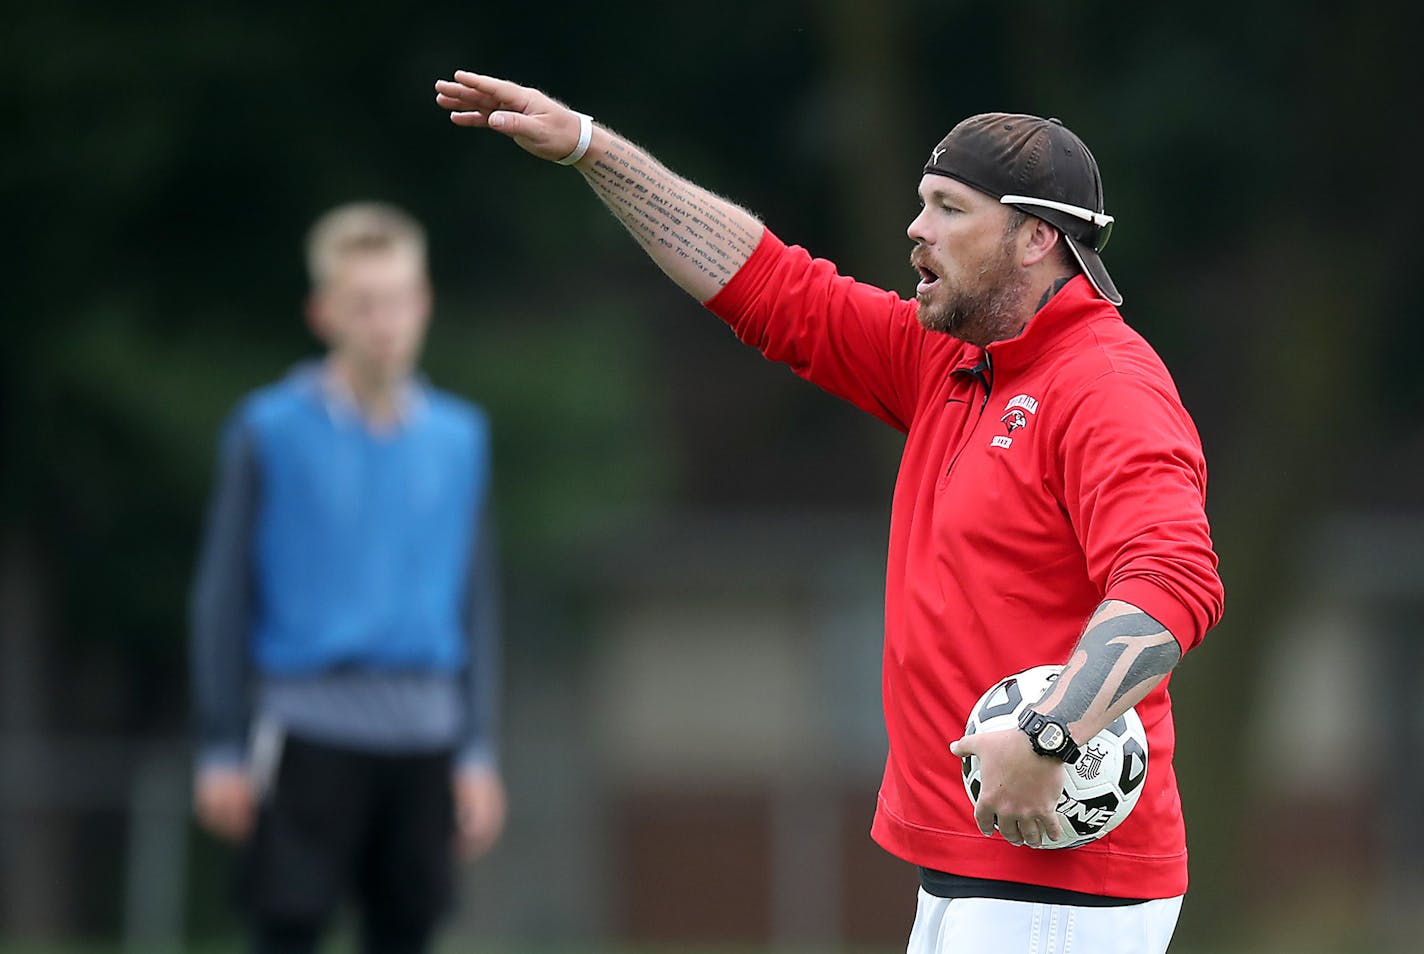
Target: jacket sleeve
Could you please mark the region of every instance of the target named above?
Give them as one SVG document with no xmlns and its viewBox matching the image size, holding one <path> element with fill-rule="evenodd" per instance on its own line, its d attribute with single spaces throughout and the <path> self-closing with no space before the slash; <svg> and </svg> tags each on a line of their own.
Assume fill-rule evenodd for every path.
<svg viewBox="0 0 1424 954">
<path fill-rule="evenodd" d="M 1078 393 L 1059 435 L 1063 503 L 1084 551 L 1090 577 L 1107 599 L 1127 601 L 1148 613 L 1172 633 L 1185 652 L 1198 644 L 1223 613 L 1224 595 L 1205 511 L 1206 467 L 1197 431 L 1173 389 L 1140 374 L 1108 372 Z"/>
<path fill-rule="evenodd" d="M 925 333 L 916 320 L 916 305 L 888 292 L 840 275 L 832 263 L 811 257 L 803 248 L 785 245 L 767 229 L 756 251 L 726 286 L 705 305 L 730 325 L 739 340 L 760 350 L 766 358 L 788 365 L 795 373 L 902 431 L 907 431 L 916 406 L 921 354 Z"/>
<path fill-rule="evenodd" d="M 239 412 L 230 419 L 222 433 L 216 477 L 190 597 L 190 665 L 191 687 L 201 765 L 239 763 L 244 757 L 250 702 L 251 668 L 249 642 L 254 610 L 252 552 L 259 479 L 254 441 Z"/>
</svg>

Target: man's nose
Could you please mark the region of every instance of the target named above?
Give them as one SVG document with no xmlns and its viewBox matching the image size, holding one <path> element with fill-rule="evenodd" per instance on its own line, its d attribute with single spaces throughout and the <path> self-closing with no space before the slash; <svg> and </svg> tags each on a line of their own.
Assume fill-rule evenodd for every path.
<svg viewBox="0 0 1424 954">
<path fill-rule="evenodd" d="M 927 244 L 927 237 L 921 225 L 921 221 L 924 215 L 924 210 L 922 209 L 911 221 L 906 229 L 906 234 L 909 239 L 917 244 Z"/>
</svg>

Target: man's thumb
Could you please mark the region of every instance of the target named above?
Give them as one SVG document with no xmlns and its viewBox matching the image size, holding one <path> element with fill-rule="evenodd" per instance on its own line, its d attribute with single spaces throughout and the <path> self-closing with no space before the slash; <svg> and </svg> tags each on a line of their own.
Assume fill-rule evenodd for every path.
<svg viewBox="0 0 1424 954">
<path fill-rule="evenodd" d="M 964 758 L 974 754 L 971 740 L 967 737 L 952 742 L 949 747 L 952 754 L 961 758 Z"/>
</svg>

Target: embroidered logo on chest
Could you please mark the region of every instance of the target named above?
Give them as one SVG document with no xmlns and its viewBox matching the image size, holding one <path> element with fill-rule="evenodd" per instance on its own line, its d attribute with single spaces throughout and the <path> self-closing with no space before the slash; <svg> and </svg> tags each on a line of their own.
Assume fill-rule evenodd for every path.
<svg viewBox="0 0 1424 954">
<path fill-rule="evenodd" d="M 1035 415 L 1039 406 L 1038 400 L 1026 394 L 1019 394 L 1009 400 L 1005 406 L 1005 412 L 1000 419 L 1005 427 L 1005 434 L 995 435 L 991 440 L 991 447 L 1008 448 L 1013 444 L 1013 432 L 1027 427 L 1031 419 L 1030 415 Z"/>
</svg>

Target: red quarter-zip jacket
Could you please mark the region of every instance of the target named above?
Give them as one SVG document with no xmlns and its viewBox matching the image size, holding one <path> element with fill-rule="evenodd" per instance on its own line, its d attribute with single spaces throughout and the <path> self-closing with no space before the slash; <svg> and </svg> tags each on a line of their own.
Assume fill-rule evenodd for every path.
<svg viewBox="0 0 1424 954">
<path fill-rule="evenodd" d="M 1173 766 L 1174 732 L 1166 680 L 1136 706 L 1149 736 L 1149 767 L 1143 794 L 1132 815 L 1116 831 L 1093 843 L 1066 851 L 1022 848 L 979 833 L 949 743 L 960 736 L 974 702 L 996 680 L 1031 666 L 1066 662 L 1093 610 L 1107 598 L 1132 603 L 1168 628 L 1185 651 L 1195 646 L 1221 615 L 1223 595 L 1204 511 L 1206 472 L 1198 435 L 1159 356 L 1079 274 L 1038 312 L 1019 336 L 980 348 L 920 327 L 915 302 L 837 274 L 834 264 L 785 245 L 767 230 L 754 254 L 707 306 L 761 353 L 907 434 L 893 500 L 887 569 L 882 689 L 889 751 L 871 836 L 888 851 L 914 864 L 964 876 L 1008 880 L 1118 897 L 1152 898 L 1182 895 L 1187 885 L 1185 834 Z"/>
</svg>

